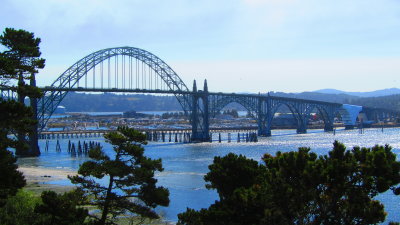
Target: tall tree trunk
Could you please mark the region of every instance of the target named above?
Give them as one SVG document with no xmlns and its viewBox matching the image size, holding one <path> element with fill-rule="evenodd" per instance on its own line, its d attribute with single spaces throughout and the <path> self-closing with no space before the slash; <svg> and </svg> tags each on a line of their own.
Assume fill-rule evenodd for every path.
<svg viewBox="0 0 400 225">
<path fill-rule="evenodd" d="M 114 177 L 110 175 L 110 179 L 109 184 L 107 191 L 106 198 L 105 200 L 103 209 L 101 218 L 99 222 L 100 225 L 105 225 L 105 224 L 107 217 L 109 209 L 109 207 L 111 200 L 110 194 L 111 194 L 113 184 L 114 180 Z"/>
</svg>

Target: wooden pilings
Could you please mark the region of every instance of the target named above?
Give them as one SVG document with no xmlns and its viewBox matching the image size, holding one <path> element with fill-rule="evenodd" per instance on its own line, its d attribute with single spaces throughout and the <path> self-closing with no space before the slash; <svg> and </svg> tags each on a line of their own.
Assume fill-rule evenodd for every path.
<svg viewBox="0 0 400 225">
<path fill-rule="evenodd" d="M 67 152 L 71 154 L 71 156 L 75 157 L 76 156 L 83 156 L 81 155 L 87 156 L 90 149 L 92 148 L 99 147 L 101 146 L 99 142 L 91 141 L 88 142 L 84 141 L 81 144 L 81 141 L 78 141 L 75 146 L 75 143 L 71 143 L 71 141 L 68 142 L 68 147 Z"/>
<path fill-rule="evenodd" d="M 187 132 L 167 132 L 163 131 L 159 132 L 157 131 L 153 131 L 151 132 L 149 131 L 145 133 L 148 141 L 157 142 L 165 142 L 186 143 L 190 143 L 191 141 L 191 133 Z M 257 132 L 250 132 L 242 133 L 238 132 L 237 135 L 236 141 L 239 142 L 258 142 Z M 232 133 L 227 133 L 227 141 L 226 139 L 224 140 L 222 133 L 218 133 L 217 141 L 220 143 L 224 141 L 226 140 L 228 143 L 232 142 Z M 210 133 L 210 142 L 214 141 L 213 140 L 213 133 Z"/>
<path fill-rule="evenodd" d="M 81 139 L 92 137 L 102 137 L 105 132 L 95 132 L 91 133 L 87 132 L 77 133 L 46 133 L 40 134 L 40 138 L 46 140 L 46 152 L 49 148 L 49 140 L 54 139 L 58 140 L 61 139 L 70 139 L 68 143 L 68 152 L 74 153 L 85 152 L 84 143 L 83 146 L 80 142 Z M 184 143 L 191 143 L 191 132 L 184 130 L 182 131 L 145 131 L 147 141 L 155 142 Z M 248 132 L 240 133 L 242 132 L 235 133 L 217 132 L 215 133 L 210 133 L 210 142 L 217 141 L 220 143 L 222 142 L 226 142 L 230 143 L 235 141 L 239 143 L 242 142 L 258 142 L 257 132 Z M 80 139 L 77 143 L 72 143 L 70 142 L 75 139 Z M 61 145 L 60 147 L 58 143 L 57 151 L 60 151 Z"/>
<path fill-rule="evenodd" d="M 151 131 L 153 132 L 148 131 L 146 132 L 145 132 L 147 140 L 149 141 L 158 142 L 162 142 L 189 143 L 191 142 L 191 133 L 187 132 L 176 132 L 160 131 L 162 132 L 156 131 Z"/>
<path fill-rule="evenodd" d="M 80 156 L 87 156 L 90 149 L 96 147 L 101 147 L 100 142 L 90 141 L 89 142 L 78 140 L 78 142 L 72 142 L 70 139 L 65 147 L 61 144 L 59 139 L 57 139 L 54 147 L 55 151 L 55 152 L 59 153 L 66 149 L 69 154 L 73 157 Z M 45 152 L 48 152 L 50 147 L 50 141 L 46 139 L 45 146 Z"/>
</svg>

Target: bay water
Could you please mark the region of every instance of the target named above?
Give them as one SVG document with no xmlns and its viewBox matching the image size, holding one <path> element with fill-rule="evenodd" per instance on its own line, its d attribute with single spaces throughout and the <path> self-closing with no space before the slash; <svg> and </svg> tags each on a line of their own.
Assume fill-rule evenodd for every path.
<svg viewBox="0 0 400 225">
<path fill-rule="evenodd" d="M 393 147 L 393 152 L 400 158 L 400 128 L 371 129 L 365 129 L 361 134 L 359 130 L 348 130 L 338 129 L 335 133 L 321 130 L 308 130 L 308 134 L 296 134 L 295 130 L 272 130 L 272 137 L 262 137 L 255 143 L 236 142 L 237 133 L 232 133 L 232 142 L 228 143 L 227 133 L 222 133 L 222 142 L 218 143 L 218 134 L 213 134 L 213 143 L 194 143 L 190 144 L 151 142 L 145 146 L 145 154 L 154 159 L 161 158 L 163 163 L 164 171 L 157 174 L 158 184 L 170 189 L 170 207 L 158 207 L 158 212 L 168 221 L 176 222 L 178 213 L 184 212 L 187 207 L 197 209 L 206 208 L 219 198 L 215 191 L 206 189 L 203 177 L 208 171 L 208 166 L 212 163 L 214 156 L 223 156 L 229 153 L 242 154 L 249 158 L 260 161 L 263 154 L 268 153 L 273 155 L 278 151 L 284 152 L 295 151 L 300 147 L 310 147 L 312 152 L 322 155 L 332 149 L 333 142 L 337 140 L 345 144 L 349 150 L 354 146 L 371 147 L 377 144 L 382 145 L 388 144 Z M 49 140 L 49 151 L 44 151 L 47 140 L 40 140 L 40 146 L 42 153 L 40 157 L 19 159 L 18 164 L 22 166 L 34 166 L 46 168 L 62 169 L 76 171 L 82 163 L 89 159 L 83 156 L 72 157 L 67 151 L 68 139 L 60 139 L 61 152 L 56 152 L 56 140 Z M 390 221 L 400 221 L 400 197 L 395 196 L 390 191 L 378 196 L 377 199 L 383 202 L 388 213 L 386 223 Z M 108 153 L 112 153 L 112 147 L 100 137 L 94 138 L 74 138 L 70 139 L 73 143 L 93 141 L 100 142 Z M 71 185 L 68 180 L 52 181 L 53 184 L 66 185 Z"/>
</svg>

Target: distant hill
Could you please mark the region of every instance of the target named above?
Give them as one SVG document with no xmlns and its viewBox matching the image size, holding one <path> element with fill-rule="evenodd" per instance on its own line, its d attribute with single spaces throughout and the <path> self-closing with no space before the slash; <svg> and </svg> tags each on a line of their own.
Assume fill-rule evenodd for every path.
<svg viewBox="0 0 400 225">
<path fill-rule="evenodd" d="M 313 91 L 313 92 L 325 94 L 344 94 L 347 92 L 335 89 L 321 89 L 319 90 Z"/>
<path fill-rule="evenodd" d="M 344 103 L 360 105 L 368 107 L 377 108 L 389 109 L 397 111 L 400 111 L 400 94 L 395 94 L 397 95 L 392 95 L 375 97 L 361 98 L 357 99 L 352 102 L 344 102 Z"/>
<path fill-rule="evenodd" d="M 344 104 L 349 104 L 358 105 L 375 108 L 380 108 L 393 110 L 400 111 L 400 94 L 388 95 L 381 96 L 375 97 L 362 97 L 354 95 L 350 95 L 348 92 L 337 94 L 333 94 L 313 92 L 293 93 L 285 93 L 279 92 L 273 93 L 272 91 L 271 95 L 284 97 L 288 97 L 304 99 L 332 102 Z M 368 96 L 373 94 L 365 94 Z"/>
<path fill-rule="evenodd" d="M 139 111 L 171 111 L 182 110 L 178 101 L 174 96 L 162 96 L 139 94 L 114 94 L 110 93 L 100 94 L 91 94 L 69 92 L 61 103 L 65 107 L 68 112 L 123 112 L 132 110 Z"/>
<path fill-rule="evenodd" d="M 361 97 L 340 93 L 342 94 L 334 94 L 324 93 L 310 92 L 294 93 L 274 92 L 270 92 L 271 95 L 276 96 L 285 97 L 296 98 L 313 100 L 322 101 L 332 102 L 337 103 L 352 102 Z"/>
<path fill-rule="evenodd" d="M 61 105 L 65 106 L 68 112 L 123 112 L 132 110 L 139 111 L 181 111 L 182 109 L 175 96 L 162 96 L 143 94 L 110 94 L 112 93 L 100 94 L 68 93 Z M 351 104 L 379 108 L 383 108 L 400 111 L 400 94 L 379 96 L 375 97 L 362 97 L 351 94 L 347 92 L 342 92 L 337 90 L 331 89 L 330 93 L 309 92 L 297 93 L 269 92 L 272 96 L 276 96 L 314 100 L 339 103 L 344 104 Z M 245 110 L 245 108 L 236 103 L 227 105 L 228 109 Z M 365 95 L 379 95 L 379 93 L 383 94 L 384 90 L 372 92 Z M 384 89 L 387 90 L 395 91 L 391 89 Z"/>
<path fill-rule="evenodd" d="M 400 89 L 396 88 L 390 88 L 388 89 L 378 90 L 370 92 L 347 92 L 339 90 L 333 89 L 323 89 L 315 91 L 314 92 L 326 94 L 344 94 L 361 97 L 377 97 L 393 95 L 400 94 Z"/>
</svg>

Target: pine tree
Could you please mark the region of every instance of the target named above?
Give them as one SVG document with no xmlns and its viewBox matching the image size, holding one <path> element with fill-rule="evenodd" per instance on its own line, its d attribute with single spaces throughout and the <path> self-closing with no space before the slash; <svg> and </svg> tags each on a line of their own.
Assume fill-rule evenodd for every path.
<svg viewBox="0 0 400 225">
<path fill-rule="evenodd" d="M 35 220 L 30 223 L 36 225 L 51 225 L 55 224 L 60 225 L 79 225 L 88 224 L 84 222 L 88 216 L 88 210 L 84 208 L 78 206 L 83 200 L 82 193 L 78 190 L 76 191 L 67 192 L 62 194 L 58 194 L 52 191 L 46 191 L 42 192 L 41 197 L 41 203 L 36 205 L 34 209 Z"/>
<path fill-rule="evenodd" d="M 79 185 L 86 194 L 92 196 L 91 200 L 88 204 L 96 206 L 101 210 L 101 214 L 97 219 L 99 224 L 105 224 L 117 216 L 126 213 L 138 216 L 154 219 L 159 217 L 154 210 L 157 205 L 165 206 L 169 206 L 169 191 L 165 188 L 156 186 L 157 181 L 154 177 L 155 171 L 163 171 L 161 159 L 153 160 L 144 155 L 144 149 L 141 145 L 146 144 L 146 139 L 145 135 L 133 129 L 125 127 L 119 127 L 117 131 L 108 133 L 104 136 L 107 142 L 112 143 L 114 152 L 112 156 L 106 155 L 100 146 L 93 147 L 89 152 L 90 161 L 83 163 L 78 170 L 78 175 L 69 178 L 72 183 Z M 106 180 L 105 187 L 99 180 Z"/>
<path fill-rule="evenodd" d="M 40 38 L 35 38 L 33 33 L 23 30 L 16 30 L 12 28 L 6 28 L 2 35 L 0 35 L 0 43 L 5 50 L 0 53 L 0 84 L 2 88 L 10 89 L 18 93 L 18 103 L 24 106 L 24 101 L 26 97 L 30 97 L 31 106 L 35 109 L 26 115 L 26 120 L 30 119 L 30 130 L 17 129 L 16 135 L 19 141 L 18 145 L 15 146 L 16 150 L 16 155 L 25 156 L 38 156 L 40 153 L 37 142 L 37 138 L 36 107 L 37 98 L 41 97 L 41 92 L 36 86 L 35 75 L 38 71 L 40 69 L 44 68 L 45 60 L 39 57 L 41 54 L 39 46 L 40 42 Z M 28 134 L 31 143 L 29 146 L 25 138 Z M 25 80 L 29 80 L 29 84 L 25 84 Z M 15 86 L 15 82 L 17 82 L 17 86 Z"/>
<path fill-rule="evenodd" d="M 262 164 L 231 153 L 224 157 L 215 157 L 213 164 L 209 166 L 210 172 L 204 177 L 209 183 L 206 188 L 217 189 L 220 199 L 206 209 L 196 210 L 190 209 L 178 215 L 179 220 L 178 224 L 274 224 L 371 224 L 383 223 L 386 215 L 383 205 L 373 197 L 391 189 L 396 195 L 400 194 L 400 163 L 389 146 L 376 146 L 372 148 L 363 148 L 355 147 L 351 150 L 347 150 L 343 144 L 335 142 L 332 150 L 327 155 L 319 156 L 311 152 L 309 148 L 301 148 L 296 152 L 278 153 L 274 156 L 265 153 Z"/>
<path fill-rule="evenodd" d="M 10 196 L 14 196 L 20 188 L 24 187 L 26 183 L 22 173 L 17 170 L 18 166 L 16 164 L 16 159 L 11 152 L 2 146 L 0 149 L 0 207 L 2 207 Z M 1 139 L 0 143 L 2 143 Z"/>
</svg>

